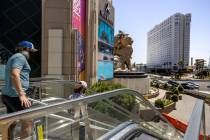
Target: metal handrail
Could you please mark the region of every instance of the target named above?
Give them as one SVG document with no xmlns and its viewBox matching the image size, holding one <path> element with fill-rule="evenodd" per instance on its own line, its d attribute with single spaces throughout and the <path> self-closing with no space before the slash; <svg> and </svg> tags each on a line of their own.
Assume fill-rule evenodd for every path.
<svg viewBox="0 0 210 140">
<path fill-rule="evenodd" d="M 57 119 L 61 119 L 69 121 L 73 121 L 71 122 L 75 121 L 75 120 L 68 118 L 58 115 L 54 114 L 50 114 L 50 116 L 56 118 Z M 28 99 L 33 102 L 34 103 L 35 103 L 46 106 L 48 105 L 50 105 L 44 102 L 39 101 L 31 98 Z M 89 120 L 103 125 L 113 128 L 114 127 L 110 125 L 102 122 L 97 121 L 93 119 L 89 118 Z M 62 98 L 56 98 L 58 99 L 64 99 Z M 85 123 L 80 123 L 83 124 Z M 61 100 L 63 101 L 65 100 Z"/>
<path fill-rule="evenodd" d="M 204 101 L 199 99 L 197 100 L 192 113 L 191 116 L 188 127 L 187 128 L 186 132 L 184 136 L 184 140 L 199 140 L 200 133 L 201 127 L 201 123 L 205 114 L 203 114 L 204 112 Z M 204 135 L 205 137 L 205 133 L 204 131 Z M 204 123 L 203 125 L 205 125 Z"/>
<path fill-rule="evenodd" d="M 77 99 L 64 101 L 59 103 L 56 103 L 51 105 L 29 109 L 13 113 L 0 116 L 0 122 L 3 123 L 3 122 L 6 123 L 10 122 L 12 120 L 26 119 L 32 117 L 43 115 L 47 115 L 47 114 L 55 112 L 56 109 L 61 110 L 69 109 L 70 106 L 73 106 L 81 103 L 85 103 L 86 104 L 98 101 L 102 99 L 113 97 L 124 93 L 128 93 L 132 95 L 136 96 L 145 101 L 146 106 L 147 105 L 158 114 L 160 115 L 161 119 L 165 121 L 165 122 L 169 122 L 155 109 L 155 107 L 151 105 L 149 101 L 145 100 L 143 96 L 138 93 L 137 91 L 126 88 L 121 88 L 123 89 L 112 90 L 114 91 L 109 91 L 98 94 L 96 94 L 92 95 Z M 170 123 L 168 124 L 172 127 L 173 127 Z"/>
<path fill-rule="evenodd" d="M 97 101 L 98 101 L 104 97 L 105 98 L 113 97 L 114 96 L 118 95 L 122 93 L 122 91 L 125 92 L 131 92 L 131 90 L 126 88 L 122 88 L 124 89 L 120 89 L 106 92 L 100 94 L 90 95 L 92 96 L 87 96 L 85 97 L 72 100 L 69 100 L 53 104 L 47 106 L 39 107 L 31 109 L 29 109 L 13 113 L 9 114 L 7 114 L 0 116 L 0 121 L 8 122 L 9 121 L 13 119 L 17 120 L 18 119 L 25 119 L 35 115 L 38 116 L 36 115 L 47 114 L 45 113 L 49 114 L 49 112 L 47 111 L 53 112 L 55 111 L 50 111 L 50 109 L 54 109 L 52 110 L 59 109 L 63 109 L 61 110 L 69 109 L 69 105 L 72 106 L 81 103 L 87 103 L 85 104 L 91 103 Z"/>
<path fill-rule="evenodd" d="M 129 94 L 135 96 L 144 101 L 144 104 L 151 108 L 156 114 L 157 115 L 159 115 L 161 120 L 165 122 L 168 122 L 168 125 L 175 130 L 175 128 L 156 110 L 154 106 L 151 105 L 149 101 L 145 100 L 143 96 L 139 93 L 137 91 L 126 88 L 122 88 L 124 89 L 119 89 L 102 93 L 98 94 L 96 94 L 80 98 L 72 100 L 62 101 L 62 102 L 49 105 L 35 108 L 25 110 L 13 113 L 0 116 L 0 124 L 4 126 L 8 126 L 6 125 L 17 120 L 22 120 L 34 118 L 42 116 L 46 116 L 50 114 L 56 113 L 59 110 L 66 110 L 72 107 L 77 106 L 83 104 L 87 104 L 103 100 L 111 97 L 116 97 L 114 96 L 125 94 L 123 93 Z M 181 135 L 178 131 L 176 133 Z"/>
<path fill-rule="evenodd" d="M 24 110 L 9 114 L 5 114 L 0 116 L 0 121 L 2 121 L 6 122 L 10 121 L 14 119 L 16 120 L 21 119 L 25 119 L 35 115 L 37 116 L 38 115 L 47 114 L 45 113 L 49 114 L 49 112 L 47 111 L 53 112 L 55 112 L 49 109 L 51 109 L 55 110 L 56 109 L 63 109 L 61 110 L 69 109 L 69 105 L 73 106 L 74 105 L 78 104 L 82 102 L 89 103 L 96 101 L 98 101 L 99 98 L 103 98 L 102 97 L 103 94 L 94 94 L 96 95 L 87 96 L 82 98 L 71 100 L 64 101 L 57 103 L 46 106 L 39 107 L 31 109 Z M 119 89 L 121 90 L 116 90 L 109 92 L 105 92 L 104 95 L 106 95 L 108 97 L 112 97 L 119 94 L 123 91 L 127 90 L 129 89 Z M 111 94 L 111 93 L 115 93 L 116 94 Z M 108 93 L 109 95 L 106 94 Z"/>
</svg>

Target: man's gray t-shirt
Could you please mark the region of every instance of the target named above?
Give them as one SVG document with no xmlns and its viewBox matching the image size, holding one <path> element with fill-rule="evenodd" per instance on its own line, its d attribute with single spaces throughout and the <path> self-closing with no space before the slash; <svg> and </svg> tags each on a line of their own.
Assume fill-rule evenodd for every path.
<svg viewBox="0 0 210 140">
<path fill-rule="evenodd" d="M 21 85 L 24 91 L 26 91 L 29 87 L 29 74 L 31 70 L 31 69 L 28 63 L 26 58 L 23 54 L 19 53 L 17 53 L 10 57 L 9 59 L 6 66 L 5 71 L 5 85 L 2 90 L 2 94 L 5 95 L 7 95 L 11 97 L 17 97 L 19 96 L 13 84 L 12 85 L 11 74 L 12 69 L 19 69 L 21 70 L 20 75 L 20 79 Z"/>
</svg>

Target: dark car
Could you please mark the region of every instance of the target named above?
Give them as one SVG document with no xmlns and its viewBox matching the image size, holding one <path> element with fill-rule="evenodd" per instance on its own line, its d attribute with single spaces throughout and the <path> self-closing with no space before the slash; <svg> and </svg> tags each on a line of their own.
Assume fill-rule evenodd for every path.
<svg viewBox="0 0 210 140">
<path fill-rule="evenodd" d="M 176 86 L 176 87 L 180 84 L 175 81 L 169 80 L 168 83 L 169 84 L 173 85 L 171 86 Z"/>
<path fill-rule="evenodd" d="M 185 89 L 190 89 L 190 90 L 194 89 L 194 86 L 187 83 L 181 83 L 182 87 Z"/>
</svg>

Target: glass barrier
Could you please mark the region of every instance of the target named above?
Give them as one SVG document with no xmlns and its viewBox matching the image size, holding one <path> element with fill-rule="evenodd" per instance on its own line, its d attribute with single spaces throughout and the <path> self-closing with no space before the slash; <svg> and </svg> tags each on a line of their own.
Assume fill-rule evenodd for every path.
<svg viewBox="0 0 210 140">
<path fill-rule="evenodd" d="M 49 104 L 58 103 L 58 102 L 66 100 L 70 95 L 74 93 L 74 88 L 75 82 L 73 81 L 55 80 L 48 79 L 44 78 L 43 78 L 36 79 L 36 82 L 30 82 L 30 87 L 27 92 L 27 94 L 30 98 Z M 6 109 L 0 98 L 0 115 L 2 115 L 6 113 Z M 34 108 L 42 106 L 42 104 L 38 104 L 36 103 L 34 104 L 33 104 L 32 108 Z M 1 90 L 4 85 L 3 81 L 1 84 L 0 82 L 0 93 L 1 95 Z"/>
<path fill-rule="evenodd" d="M 183 138 L 183 135 L 177 131 L 173 126 L 168 123 L 158 111 L 146 100 L 143 97 L 140 93 L 129 89 L 121 89 L 97 94 L 72 100 L 68 100 L 68 96 L 73 93 L 74 82 L 64 81 L 65 82 L 54 81 L 54 83 L 42 82 L 32 84 L 32 88 L 34 85 L 33 93 L 30 98 L 33 102 L 33 108 L 15 113 L 7 114 L 0 116 L 0 132 L 2 140 L 9 139 L 19 139 L 25 137 L 29 139 L 42 140 L 40 139 L 61 140 L 82 140 L 91 140 L 99 139 L 109 132 L 113 130 L 121 124 L 128 121 L 137 124 L 140 130 L 144 130 L 154 136 L 161 139 L 176 140 Z"/>
<path fill-rule="evenodd" d="M 193 109 L 193 111 L 190 118 L 186 132 L 184 138 L 184 140 L 209 140 L 210 138 L 210 137 L 206 136 L 206 126 L 205 109 L 205 102 L 203 100 L 199 99 L 197 99 L 196 103 Z"/>
</svg>

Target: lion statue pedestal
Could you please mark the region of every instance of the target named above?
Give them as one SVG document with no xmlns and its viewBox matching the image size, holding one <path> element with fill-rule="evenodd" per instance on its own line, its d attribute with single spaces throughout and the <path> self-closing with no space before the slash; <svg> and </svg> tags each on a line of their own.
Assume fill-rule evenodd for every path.
<svg viewBox="0 0 210 140">
<path fill-rule="evenodd" d="M 141 94 L 147 94 L 149 91 L 149 79 L 147 75 L 143 72 L 136 72 L 132 71 L 131 62 L 132 55 L 133 51 L 132 45 L 133 43 L 133 39 L 123 32 L 122 31 L 118 31 L 120 32 L 115 36 L 114 47 L 114 82 L 116 83 L 120 83 L 128 88 L 135 90 L 136 90 Z"/>
</svg>

